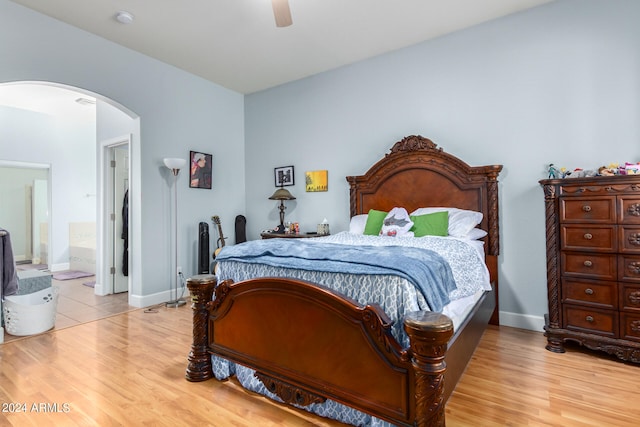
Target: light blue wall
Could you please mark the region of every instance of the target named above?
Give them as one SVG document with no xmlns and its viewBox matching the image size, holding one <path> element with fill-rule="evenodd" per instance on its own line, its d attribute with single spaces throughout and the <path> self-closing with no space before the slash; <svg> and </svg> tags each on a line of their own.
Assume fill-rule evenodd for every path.
<svg viewBox="0 0 640 427">
<path fill-rule="evenodd" d="M 138 301 L 142 304 L 150 304 L 167 300 L 170 279 L 169 214 L 170 189 L 162 159 L 166 157 L 187 157 L 191 149 L 213 154 L 213 190 L 189 189 L 185 172 L 179 178 L 179 233 L 181 237 L 179 255 L 186 276 L 196 273 L 196 261 L 193 255 L 200 221 L 211 221 L 211 215 L 217 214 L 226 219 L 245 212 L 244 129 L 244 96 L 210 82 L 5 0 L 0 0 L 0 83 L 18 81 L 48 81 L 80 88 L 116 101 L 140 117 L 140 151 L 138 160 L 141 185 L 137 194 L 131 194 L 131 201 L 142 208 L 139 227 L 141 231 L 141 256 L 140 277 Z M 2 157 L 11 160 L 13 147 L 2 145 Z M 229 231 L 233 224 L 225 224 Z"/>
<path fill-rule="evenodd" d="M 501 320 L 506 324 L 538 329 L 547 310 L 546 287 L 544 200 L 538 181 L 544 178 L 547 163 L 570 167 L 596 168 L 609 162 L 640 161 L 640 2 L 629 0 L 560 0 L 556 2 L 343 68 L 247 96 L 245 102 L 247 209 L 250 237 L 255 238 L 259 230 L 277 223 L 276 203 L 266 199 L 273 191 L 273 167 L 294 165 L 296 186 L 289 188 L 298 200 L 288 204 L 287 219 L 298 220 L 306 231 L 327 216 L 333 233 L 347 228 L 349 213 L 347 175 L 359 175 L 385 154 L 394 142 L 411 133 L 429 137 L 446 151 L 474 165 L 504 164 L 500 180 L 501 236 L 500 285 Z M 329 169 L 329 191 L 325 193 L 304 193 L 304 170 Z"/>
</svg>

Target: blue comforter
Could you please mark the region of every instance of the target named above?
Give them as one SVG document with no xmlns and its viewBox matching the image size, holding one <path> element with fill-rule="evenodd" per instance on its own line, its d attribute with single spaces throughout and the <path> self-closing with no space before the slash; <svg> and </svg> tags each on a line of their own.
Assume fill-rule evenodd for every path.
<svg viewBox="0 0 640 427">
<path fill-rule="evenodd" d="M 295 239 L 269 239 L 248 242 L 223 248 L 216 258 L 219 261 L 227 260 L 246 263 L 256 263 L 279 267 L 316 271 L 358 274 L 395 275 L 406 279 L 411 283 L 423 294 L 431 310 L 440 312 L 445 305 L 449 303 L 449 295 L 456 287 L 452 272 L 448 263 L 434 251 L 418 248 L 394 246 L 359 246 L 355 247 L 344 245 Z"/>
</svg>

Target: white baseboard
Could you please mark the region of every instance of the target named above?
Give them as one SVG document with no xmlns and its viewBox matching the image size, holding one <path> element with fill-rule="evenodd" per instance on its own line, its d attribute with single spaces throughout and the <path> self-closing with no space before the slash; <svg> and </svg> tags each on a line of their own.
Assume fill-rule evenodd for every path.
<svg viewBox="0 0 640 427">
<path fill-rule="evenodd" d="M 529 330 L 538 332 L 542 332 L 545 323 L 543 316 L 539 316 L 527 315 L 515 313 L 500 311 L 499 316 L 500 325 Z"/>
<path fill-rule="evenodd" d="M 95 286 L 94 287 L 94 291 L 95 295 L 102 296 L 108 295 L 108 293 L 107 293 L 104 285 L 96 282 Z"/>
<path fill-rule="evenodd" d="M 150 295 L 142 295 L 130 294 L 128 302 L 131 306 L 142 308 L 165 303 L 174 299 L 175 295 L 173 291 L 167 290 L 161 292 Z M 189 292 L 186 288 L 183 295 L 181 288 L 178 291 L 178 298 L 181 299 L 187 298 L 190 296 Z"/>
</svg>

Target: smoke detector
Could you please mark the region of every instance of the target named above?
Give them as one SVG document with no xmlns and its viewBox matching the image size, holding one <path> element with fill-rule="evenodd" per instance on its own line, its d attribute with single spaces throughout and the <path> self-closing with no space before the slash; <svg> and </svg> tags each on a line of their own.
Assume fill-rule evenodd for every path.
<svg viewBox="0 0 640 427">
<path fill-rule="evenodd" d="M 130 24 L 134 21 L 134 17 L 131 13 L 124 11 L 120 11 L 115 15 L 115 19 L 119 22 L 123 24 Z"/>
</svg>

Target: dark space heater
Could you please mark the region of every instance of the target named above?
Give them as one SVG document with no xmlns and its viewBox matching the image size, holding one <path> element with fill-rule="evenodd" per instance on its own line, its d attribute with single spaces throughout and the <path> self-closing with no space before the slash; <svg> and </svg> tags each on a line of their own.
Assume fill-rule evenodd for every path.
<svg viewBox="0 0 640 427">
<path fill-rule="evenodd" d="M 198 274 L 209 274 L 209 228 L 207 222 L 199 222 L 199 243 L 198 270 Z"/>
</svg>

